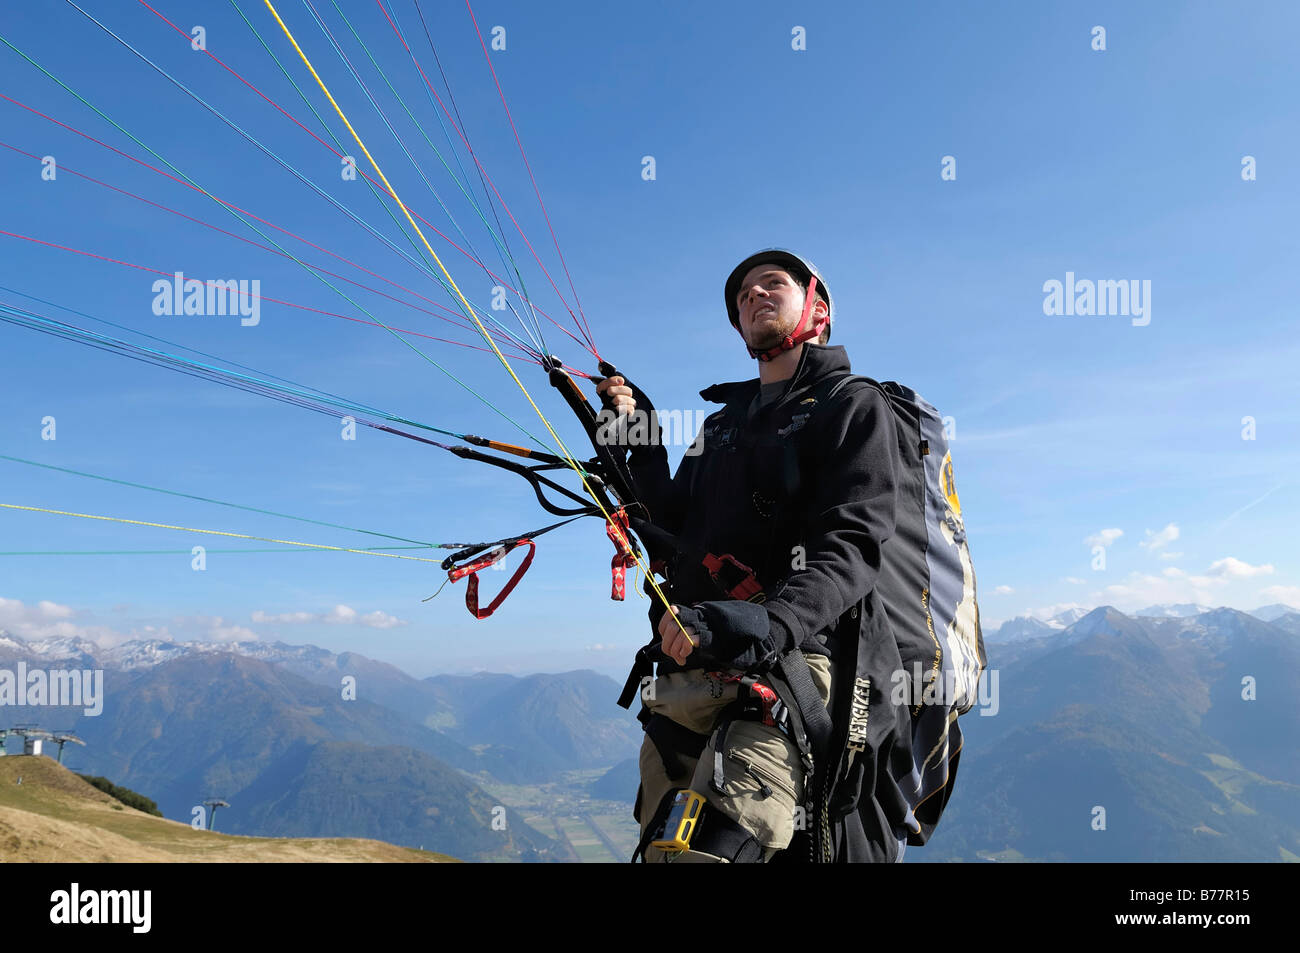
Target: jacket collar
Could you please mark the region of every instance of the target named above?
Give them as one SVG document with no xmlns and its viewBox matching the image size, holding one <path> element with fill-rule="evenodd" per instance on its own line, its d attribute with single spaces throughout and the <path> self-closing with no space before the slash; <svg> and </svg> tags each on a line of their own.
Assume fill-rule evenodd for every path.
<svg viewBox="0 0 1300 953">
<path fill-rule="evenodd" d="M 819 345 L 805 342 L 794 376 L 784 382 L 787 386 L 781 391 L 781 399 L 795 389 L 831 374 L 851 371 L 850 362 L 843 345 Z M 716 403 L 742 402 L 745 407 L 758 392 L 760 379 L 756 377 L 745 381 L 717 383 L 699 392 L 705 400 Z"/>
</svg>

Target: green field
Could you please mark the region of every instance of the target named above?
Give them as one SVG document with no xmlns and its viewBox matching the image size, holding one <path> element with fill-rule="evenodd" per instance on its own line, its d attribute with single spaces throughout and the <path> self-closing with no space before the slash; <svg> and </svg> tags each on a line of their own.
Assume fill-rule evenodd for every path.
<svg viewBox="0 0 1300 953">
<path fill-rule="evenodd" d="M 553 836 L 567 844 L 571 862 L 590 863 L 626 862 L 635 848 L 639 834 L 630 803 L 596 800 L 585 795 L 588 785 L 605 773 L 605 769 L 568 772 L 560 781 L 534 786 L 510 785 L 475 779 L 486 791 L 522 815 L 527 824 L 547 836 Z"/>
</svg>

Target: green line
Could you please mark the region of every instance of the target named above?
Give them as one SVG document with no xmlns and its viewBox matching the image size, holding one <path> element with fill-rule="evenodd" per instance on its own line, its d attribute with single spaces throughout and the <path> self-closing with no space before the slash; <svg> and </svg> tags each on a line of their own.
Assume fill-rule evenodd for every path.
<svg viewBox="0 0 1300 953">
<path fill-rule="evenodd" d="M 457 176 L 398 91 L 394 86 L 364 40 L 335 0 L 330 0 L 333 6 L 381 78 L 460 191 L 468 199 L 497 248 L 499 254 L 504 254 L 522 287 L 518 266 L 514 259 L 484 215 L 475 198 Z M 397 133 L 368 92 L 363 88 L 366 97 L 380 114 L 388 128 L 442 210 L 470 246 L 471 251 L 477 254 L 468 236 L 460 226 Z M 539 336 L 533 342 L 545 353 L 550 353 L 539 325 L 534 318 L 534 328 Z M 359 74 L 345 61 L 360 86 Z M 337 42 L 327 34 L 327 38 L 339 50 Z M 520 325 L 524 326 L 521 318 Z"/>
<path fill-rule="evenodd" d="M 368 176 L 362 175 L 361 179 L 365 182 L 370 192 L 390 218 L 398 231 L 408 242 L 415 252 L 424 273 L 435 280 L 449 296 L 454 296 L 451 288 L 442 276 L 427 259 L 428 250 L 417 244 L 404 223 L 400 221 L 392 209 L 382 198 L 383 194 Z M 236 0 L 229 0 L 264 49 L 272 59 L 342 155 L 347 149 L 339 138 L 328 125 L 280 60 L 239 6 Z M 512 341 L 514 345 L 525 351 L 537 344 L 526 345 L 508 328 L 485 311 L 480 310 L 481 314 Z M 449 210 L 439 200 L 439 204 L 456 225 Z M 457 229 L 468 242 L 468 238 L 457 224 Z"/>
<path fill-rule="evenodd" d="M 370 312 L 243 216 L 220 201 L 167 159 L 146 144 L 1 35 L 2 42 L 92 111 L 184 179 L 192 186 L 214 201 L 243 224 L 297 263 L 308 273 L 385 329 L 395 338 L 442 372 L 540 446 L 548 450 L 554 449 L 531 433 L 429 356 Z M 92 16 L 72 4 L 80 12 L 133 53 L 234 128 L 240 128 L 193 92 L 133 48 Z M 242 134 L 274 156 L 273 152 L 250 134 L 241 129 Z M 287 162 L 277 156 L 277 160 L 292 168 Z M 305 181 L 307 177 L 294 170 Z"/>
<path fill-rule="evenodd" d="M 229 0 L 265 51 L 269 54 L 281 72 L 290 83 L 326 133 L 334 143 L 339 152 L 346 154 L 347 150 L 339 138 L 329 126 L 291 75 L 235 0 Z M 426 261 L 427 251 L 419 246 L 401 223 L 388 203 L 384 202 L 375 184 L 367 176 L 362 176 L 363 181 L 380 206 L 390 218 L 400 234 L 408 241 L 420 262 L 430 276 L 442 283 L 442 278 L 435 270 L 432 264 Z"/>
<path fill-rule="evenodd" d="M 186 493 L 108 477 L 58 466 L 0 454 L 0 459 L 80 476 L 116 484 L 229 507 L 331 528 L 341 529 L 399 541 L 420 544 L 412 548 L 437 548 L 438 544 L 312 519 Z"/>
</svg>

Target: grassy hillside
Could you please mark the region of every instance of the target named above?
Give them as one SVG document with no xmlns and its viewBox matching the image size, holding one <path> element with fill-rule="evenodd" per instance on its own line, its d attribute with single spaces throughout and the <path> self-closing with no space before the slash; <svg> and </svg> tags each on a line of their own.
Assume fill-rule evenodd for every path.
<svg viewBox="0 0 1300 953">
<path fill-rule="evenodd" d="M 125 806 L 49 758 L 38 756 L 7 756 L 0 759 L 0 861 L 15 862 L 452 862 L 454 857 L 398 847 L 380 841 L 355 839 L 312 839 L 240 837 L 194 830 L 186 824 L 155 817 Z"/>
<path fill-rule="evenodd" d="M 539 861 L 555 859 L 552 840 L 529 827 L 523 818 L 459 773 L 421 752 L 398 746 L 369 746 L 350 741 L 296 745 L 239 795 L 240 809 L 218 817 L 228 830 L 290 836 L 314 836 L 324 831 L 339 835 L 396 840 L 409 845 L 434 845 L 468 861 Z"/>
</svg>

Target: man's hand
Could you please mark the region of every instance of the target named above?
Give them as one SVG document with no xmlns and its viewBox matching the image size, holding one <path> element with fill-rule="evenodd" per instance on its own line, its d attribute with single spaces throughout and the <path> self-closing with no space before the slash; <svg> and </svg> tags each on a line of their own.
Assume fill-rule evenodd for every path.
<svg viewBox="0 0 1300 953">
<path fill-rule="evenodd" d="M 601 381 L 597 388 L 597 393 L 602 396 L 607 396 L 613 404 L 613 409 L 620 415 L 630 415 L 635 411 L 636 405 L 631 388 L 627 386 L 625 380 L 620 376 L 612 376 Z"/>
<path fill-rule="evenodd" d="M 696 642 L 694 631 L 688 626 L 683 627 L 674 616 L 680 611 L 680 606 L 672 605 L 671 613 L 665 612 L 659 621 L 658 633 L 662 641 L 661 651 L 680 665 L 684 665 L 687 658 L 695 648 Z"/>
</svg>

